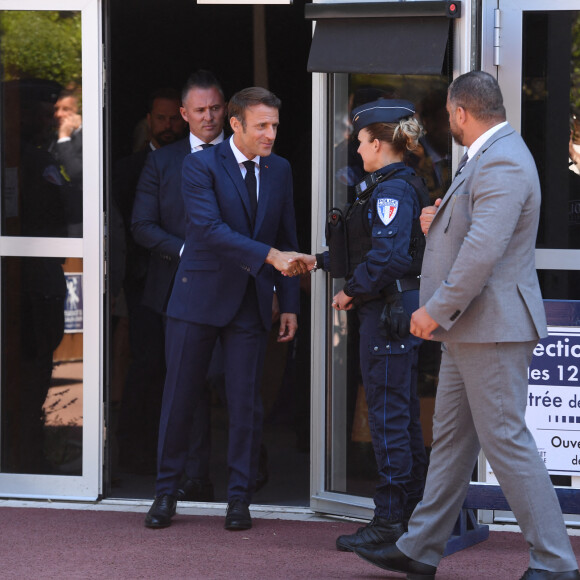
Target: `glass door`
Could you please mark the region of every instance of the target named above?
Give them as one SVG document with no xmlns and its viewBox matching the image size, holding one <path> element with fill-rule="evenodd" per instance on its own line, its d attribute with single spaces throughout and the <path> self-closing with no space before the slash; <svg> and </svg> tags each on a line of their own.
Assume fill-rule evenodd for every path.
<svg viewBox="0 0 580 580">
<path fill-rule="evenodd" d="M 568 300 L 580 299 L 578 292 L 578 271 L 580 267 L 580 221 L 577 216 L 580 203 L 580 171 L 572 159 L 580 149 L 580 12 L 577 1 L 567 0 L 551 3 L 541 0 L 490 1 L 484 9 L 490 28 L 492 19 L 499 34 L 495 52 L 491 42 L 484 46 L 482 66 L 497 77 L 503 92 L 509 122 L 522 134 L 536 161 L 541 180 L 543 196 L 543 208 L 537 244 L 536 259 L 545 299 Z M 492 32 L 488 31 L 484 36 L 491 36 Z M 499 12 L 493 10 L 499 6 Z"/>
<path fill-rule="evenodd" d="M 362 161 L 357 152 L 358 143 L 350 122 L 350 113 L 355 108 L 380 98 L 405 99 L 415 103 L 418 118 L 427 131 L 418 148 L 404 160 L 426 181 L 432 200 L 443 196 L 450 182 L 452 166 L 458 157 L 458 151 L 452 147 L 445 108 L 447 87 L 455 72 L 453 63 L 463 71 L 470 51 L 462 50 L 459 40 L 470 42 L 467 18 L 451 26 L 445 23 L 441 62 L 430 70 L 416 71 L 409 62 L 390 73 L 394 65 L 385 66 L 385 72 L 341 72 L 314 75 L 313 118 L 320 123 L 313 129 L 313 240 L 316 253 L 326 248 L 325 225 L 329 209 L 344 207 L 355 200 L 355 187 L 365 176 Z M 312 276 L 312 342 L 313 346 L 312 405 L 314 415 L 312 441 L 312 508 L 318 511 L 367 518 L 371 517 L 378 476 L 369 426 L 368 411 L 360 369 L 358 319 L 355 312 L 337 312 L 329 308 L 332 297 L 344 286 L 344 280 L 318 274 Z M 427 343 L 420 350 L 418 389 L 421 403 L 421 418 L 424 445 L 429 452 L 432 436 L 432 417 L 440 357 L 440 346 Z"/>
<path fill-rule="evenodd" d="M 515 129 L 520 131 L 536 162 L 542 189 L 542 206 L 536 246 L 536 265 L 546 308 L 550 337 L 543 342 L 572 343 L 580 331 L 580 212 L 580 12 L 577 1 L 561 0 L 557 3 L 544 0 L 497 0 L 484 3 L 484 43 L 482 55 L 482 68 L 497 76 L 504 98 L 508 120 Z M 576 438 L 579 429 L 570 423 L 575 419 L 566 418 L 562 424 L 549 424 L 551 417 L 548 411 L 539 412 L 530 402 L 526 417 L 555 486 L 580 488 L 580 474 L 571 457 L 558 456 L 555 442 L 561 437 Z M 568 401 L 577 397 L 578 385 L 575 376 L 569 382 L 563 370 L 576 368 L 574 360 L 568 361 L 564 350 L 553 358 L 556 371 L 549 373 L 541 344 L 533 361 L 529 388 L 530 398 L 539 392 L 560 396 L 566 409 L 575 415 L 575 407 Z M 483 481 L 495 483 L 495 479 L 488 464 L 481 462 L 480 475 Z M 536 368 L 543 370 L 542 379 L 538 381 L 533 373 Z M 562 369 L 560 380 L 557 370 Z"/>
<path fill-rule="evenodd" d="M 0 469 L 0 493 L 1 497 L 83 499 L 95 499 L 100 495 L 102 455 L 102 424 L 101 315 L 103 290 L 101 145 L 102 123 L 100 0 L 0 0 Z"/>
<path fill-rule="evenodd" d="M 325 227 L 329 210 L 343 207 L 354 200 L 355 187 L 365 175 L 350 121 L 350 112 L 356 107 L 380 98 L 407 99 L 415 104 L 417 116 L 427 131 L 420 147 L 405 159 L 426 181 L 432 200 L 443 195 L 450 181 L 452 168 L 461 156 L 460 149 L 452 146 L 445 107 L 447 86 L 453 77 L 469 69 L 471 54 L 471 13 L 467 9 L 460 19 L 448 21 L 443 13 L 437 17 L 420 13 L 413 2 L 405 8 L 396 7 L 396 17 L 387 8 L 395 5 L 383 3 L 379 11 L 381 16 L 378 39 L 390 34 L 393 46 L 402 47 L 409 37 L 416 38 L 415 51 L 399 51 L 395 60 L 384 59 L 372 48 L 363 49 L 353 61 L 336 57 L 337 49 L 347 37 L 338 20 L 351 16 L 348 10 L 343 14 L 337 5 L 327 14 L 322 4 L 312 11 L 312 18 L 316 18 L 315 39 L 318 33 L 321 60 L 310 54 L 309 69 L 313 71 L 313 124 L 312 236 L 314 253 L 327 249 Z M 319 272 L 312 276 L 312 445 L 311 508 L 317 511 L 371 519 L 374 507 L 373 498 L 378 480 L 377 468 L 371 441 L 365 392 L 360 370 L 358 318 L 355 312 L 336 312 L 330 308 L 331 299 L 345 283 Z M 429 450 L 432 439 L 432 418 L 441 349 L 436 345 L 425 344 L 419 355 L 418 381 L 424 446 Z M 354 24 L 361 35 L 366 34 L 365 27 L 372 19 L 361 19 Z M 428 65 L 420 55 L 428 52 L 439 55 Z M 417 34 L 416 26 L 425 27 L 421 34 Z M 399 18 L 404 11 L 406 18 Z"/>
</svg>

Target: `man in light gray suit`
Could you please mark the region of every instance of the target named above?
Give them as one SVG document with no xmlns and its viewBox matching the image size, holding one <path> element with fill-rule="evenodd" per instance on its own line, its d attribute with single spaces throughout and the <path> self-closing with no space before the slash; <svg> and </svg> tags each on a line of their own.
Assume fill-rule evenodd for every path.
<svg viewBox="0 0 580 580">
<path fill-rule="evenodd" d="M 419 309 L 412 315 L 411 332 L 422 339 L 441 341 L 443 350 L 433 427 L 434 440 L 424 496 L 409 521 L 408 532 L 394 544 L 362 547 L 355 551 L 360 557 L 382 568 L 406 573 L 409 580 L 433 579 L 447 541 L 460 512 L 480 449 L 485 453 L 530 547 L 530 565 L 520 580 L 571 580 L 580 578 L 555 491 L 526 424 L 527 371 L 537 339 L 547 336 L 546 321 L 536 272 L 534 250 L 540 210 L 540 187 L 534 160 L 520 136 L 506 121 L 501 91 L 494 77 L 478 70 L 458 77 L 449 87 L 447 103 L 451 132 L 456 142 L 468 148 L 466 162 L 437 208 L 431 208 L 423 218 L 424 231 L 429 230 L 422 272 Z"/>
</svg>

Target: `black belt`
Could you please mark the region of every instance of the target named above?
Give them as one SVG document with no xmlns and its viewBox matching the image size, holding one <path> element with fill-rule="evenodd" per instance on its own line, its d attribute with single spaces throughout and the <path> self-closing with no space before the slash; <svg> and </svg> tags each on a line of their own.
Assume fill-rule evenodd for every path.
<svg viewBox="0 0 580 580">
<path fill-rule="evenodd" d="M 357 295 L 353 300 L 355 308 L 373 300 L 384 299 L 387 297 L 394 295 L 398 293 L 413 290 L 418 290 L 420 286 L 420 276 L 416 276 L 412 277 L 399 279 L 389 285 L 378 294 L 365 294 Z"/>
<path fill-rule="evenodd" d="M 413 290 L 418 290 L 420 287 L 420 276 L 414 276 L 412 277 L 399 279 L 392 283 L 387 286 L 381 293 L 386 296 L 390 296 L 399 292 L 403 292 Z"/>
</svg>

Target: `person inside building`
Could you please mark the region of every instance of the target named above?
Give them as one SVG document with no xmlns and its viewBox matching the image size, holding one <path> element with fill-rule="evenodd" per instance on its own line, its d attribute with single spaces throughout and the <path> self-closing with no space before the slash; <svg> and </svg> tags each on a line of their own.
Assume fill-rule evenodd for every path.
<svg viewBox="0 0 580 580">
<path fill-rule="evenodd" d="M 451 181 L 450 137 L 449 139 L 446 105 L 446 89 L 437 89 L 429 92 L 421 101 L 420 114 L 420 121 L 425 133 L 419 141 L 419 147 L 408 155 L 406 161 L 415 171 L 419 175 L 425 179 L 429 192 L 431 201 L 443 196 Z"/>
<path fill-rule="evenodd" d="M 186 125 L 180 113 L 181 97 L 179 91 L 170 87 L 155 90 L 149 97 L 146 117 L 150 138 L 145 148 L 117 162 L 114 168 L 112 193 L 115 202 L 120 211 L 124 228 L 126 253 L 123 288 L 128 318 L 128 337 L 131 357 L 123 387 L 117 428 L 118 462 L 120 471 L 145 474 L 155 472 L 156 443 L 162 390 L 165 374 L 163 314 L 142 303 L 150 256 L 149 250 L 135 242 L 130 232 L 131 218 L 139 177 L 149 153 L 184 138 Z M 115 243 L 110 256 L 115 259 L 119 252 L 119 244 Z"/>
<path fill-rule="evenodd" d="M 65 209 L 68 223 L 68 237 L 82 237 L 83 205 L 82 201 L 83 193 L 83 154 L 82 131 L 82 120 L 79 101 L 79 91 L 63 89 L 59 95 L 54 107 L 54 117 L 56 125 L 56 139 L 49 149 L 61 166 L 61 173 L 68 184 Z"/>
<path fill-rule="evenodd" d="M 142 299 L 142 305 L 160 316 L 164 315 L 185 240 L 186 218 L 181 190 L 182 184 L 181 167 L 186 156 L 221 143 L 224 138 L 224 123 L 226 112 L 225 98 L 220 83 L 210 71 L 198 70 L 189 76 L 182 91 L 180 113 L 189 126 L 189 132 L 187 136 L 155 151 L 148 155 L 138 183 L 132 214 L 131 229 L 135 242 L 148 250 L 150 256 Z M 210 455 L 210 394 L 208 389 L 203 390 L 203 402 L 197 406 L 190 437 L 191 451 L 180 490 L 179 499 L 194 501 L 214 501 L 214 492 L 209 473 Z M 152 433 L 156 434 L 157 422 L 152 428 Z M 159 335 L 164 344 L 164 333 Z"/>
<path fill-rule="evenodd" d="M 288 263 L 297 248 L 291 171 L 289 162 L 271 153 L 278 130 L 280 101 L 275 95 L 260 87 L 251 87 L 235 94 L 227 105 L 233 136 L 223 143 L 187 157 L 184 162 L 182 190 L 187 220 L 186 239 L 167 311 L 167 376 L 164 389 L 159 436 L 156 498 L 145 519 L 145 526 L 152 528 L 168 527 L 175 512 L 179 483 L 188 455 L 187 435 L 203 391 L 212 351 L 219 337 L 224 354 L 225 388 L 229 419 L 228 455 L 228 504 L 225 525 L 227 530 L 243 530 L 253 526 L 249 510 L 257 479 L 263 417 L 260 389 L 267 339 L 272 320 L 272 302 L 275 287 L 280 305 L 279 342 L 291 342 L 296 331 L 299 306 L 299 280 L 282 277 L 277 270 L 297 275 L 307 271 L 302 262 Z"/>
<path fill-rule="evenodd" d="M 417 359 L 420 340 L 409 334 L 410 315 L 418 307 L 419 279 L 425 241 L 419 223 L 420 210 L 430 202 L 424 181 L 402 162 L 406 152 L 415 148 L 422 133 L 421 127 L 414 117 L 414 104 L 404 100 L 380 99 L 360 106 L 352 111 L 352 125 L 358 136 L 358 150 L 368 175 L 356 188 L 357 197 L 344 216 L 347 250 L 339 261 L 346 261 L 346 281 L 343 289 L 334 296 L 331 306 L 338 311 L 355 311 L 359 320 L 361 370 L 368 408 L 369 424 L 380 479 L 374 496 L 375 514 L 371 522 L 353 534 L 340 536 L 335 543 L 339 551 L 352 551 L 358 547 L 396 541 L 404 532 L 406 522 L 422 495 L 427 462 L 420 421 L 417 391 Z M 333 270 L 341 247 L 332 232 L 329 241 L 330 252 L 303 258 L 311 269 Z"/>
<path fill-rule="evenodd" d="M 5 385 L 2 401 L 4 408 L 2 426 L 2 468 L 3 472 L 45 474 L 58 473 L 56 438 L 47 436 L 45 402 L 52 382 L 54 366 L 54 352 L 63 338 L 65 327 L 65 303 L 67 292 L 62 257 L 25 257 L 5 259 L 2 276 L 14 286 L 14 290 L 4 293 L 6 320 L 13 338 L 4 342 L 2 354 Z M 51 81 L 42 79 L 29 79 L 3 83 L 2 88 L 8 105 L 6 111 L 21 111 L 6 127 L 6 154 L 10 165 L 18 169 L 19 178 L 15 180 L 14 203 L 5 203 L 5 227 L 12 236 L 58 238 L 67 236 L 66 205 L 68 187 L 58 163 L 49 149 L 53 135 L 53 109 L 61 86 Z"/>
</svg>

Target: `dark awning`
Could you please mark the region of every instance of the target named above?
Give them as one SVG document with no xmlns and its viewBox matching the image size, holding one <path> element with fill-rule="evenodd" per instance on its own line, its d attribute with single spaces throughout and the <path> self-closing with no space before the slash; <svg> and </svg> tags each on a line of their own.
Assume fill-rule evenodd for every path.
<svg viewBox="0 0 580 580">
<path fill-rule="evenodd" d="M 348 73 L 431 74 L 441 74 L 449 32 L 448 2 L 430 1 L 416 1 L 406 3 L 392 2 L 386 3 L 306 4 L 306 18 L 317 20 L 307 68 L 309 72 Z"/>
</svg>

